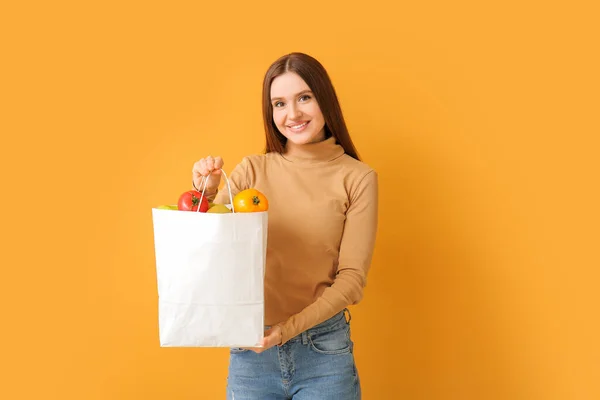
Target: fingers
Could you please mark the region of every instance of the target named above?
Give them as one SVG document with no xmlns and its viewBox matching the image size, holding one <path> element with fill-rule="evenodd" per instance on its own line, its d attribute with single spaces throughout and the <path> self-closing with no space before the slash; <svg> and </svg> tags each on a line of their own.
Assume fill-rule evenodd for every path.
<svg viewBox="0 0 600 400">
<path fill-rule="evenodd" d="M 206 163 L 204 159 L 202 159 L 193 164 L 193 173 L 194 177 L 201 176 L 205 176 L 208 174 L 206 168 Z"/>
<path fill-rule="evenodd" d="M 280 344 L 282 340 L 282 331 L 280 326 L 276 325 L 266 331 L 263 340 L 263 347 L 269 348 Z"/>
<path fill-rule="evenodd" d="M 194 186 L 197 188 L 200 188 L 201 183 L 204 176 L 208 175 L 206 168 L 204 159 L 202 159 L 195 163 L 194 162 L 192 173 L 193 171 L 193 175 L 192 177 Z"/>
<path fill-rule="evenodd" d="M 216 157 L 214 158 L 210 156 L 209 156 L 205 158 L 206 163 L 207 175 L 210 173 L 211 175 L 216 176 L 220 175 L 221 173 L 221 169 L 224 163 L 221 157 Z"/>
<path fill-rule="evenodd" d="M 200 188 L 202 177 L 206 177 L 210 175 L 215 176 L 220 178 L 216 181 L 217 186 L 220 180 L 221 170 L 224 164 L 222 157 L 217 157 L 207 156 L 194 163 L 192 173 L 193 171 L 193 182 L 196 187 Z M 214 184 L 208 184 L 212 187 Z"/>
<path fill-rule="evenodd" d="M 240 349 L 253 351 L 254 352 L 258 354 L 259 354 L 267 350 L 266 348 L 258 347 L 240 347 Z"/>
<path fill-rule="evenodd" d="M 257 353 L 261 353 L 281 343 L 281 329 L 279 326 L 275 326 L 265 331 L 264 337 L 260 343 L 261 347 L 247 348 Z"/>
<path fill-rule="evenodd" d="M 272 345 L 273 340 L 272 335 L 272 328 L 266 331 L 262 340 L 261 345 L 264 348 L 268 348 L 273 346 L 275 344 L 273 343 Z"/>
<path fill-rule="evenodd" d="M 208 156 L 205 158 L 205 162 L 207 170 L 211 172 L 214 170 L 214 160 L 212 156 Z"/>
<path fill-rule="evenodd" d="M 221 169 L 223 168 L 224 164 L 224 162 L 222 158 L 217 156 L 217 157 L 214 158 L 213 163 L 213 167 L 211 170 L 213 175 L 220 175 L 221 173 Z"/>
<path fill-rule="evenodd" d="M 207 176 L 212 172 L 220 171 L 220 169 L 224 166 L 224 162 L 221 157 L 217 157 L 213 158 L 212 156 L 208 156 L 196 162 L 193 166 L 193 171 L 194 175 Z"/>
<path fill-rule="evenodd" d="M 214 158 L 214 169 L 218 169 L 219 170 L 223 168 L 224 164 L 224 162 L 222 158 L 218 156 Z"/>
</svg>

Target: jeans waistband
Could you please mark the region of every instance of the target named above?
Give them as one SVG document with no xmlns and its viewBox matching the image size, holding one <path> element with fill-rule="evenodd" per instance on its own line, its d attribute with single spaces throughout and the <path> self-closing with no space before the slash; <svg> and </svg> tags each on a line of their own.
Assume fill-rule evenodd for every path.
<svg viewBox="0 0 600 400">
<path fill-rule="evenodd" d="M 347 322 L 345 315 L 346 311 L 349 314 L 348 323 L 350 319 L 350 311 L 347 309 L 345 309 L 340 312 L 327 320 L 307 330 L 308 334 L 312 333 L 316 334 L 321 332 L 326 331 L 332 330 L 340 325 L 345 325 Z"/>
<path fill-rule="evenodd" d="M 306 336 L 316 335 L 317 334 L 338 329 L 347 324 L 349 324 L 351 317 L 350 311 L 346 308 L 332 317 L 296 336 L 290 339 L 289 342 L 301 340 L 304 342 L 306 341 Z M 346 320 L 345 313 L 348 313 L 348 320 Z"/>
</svg>

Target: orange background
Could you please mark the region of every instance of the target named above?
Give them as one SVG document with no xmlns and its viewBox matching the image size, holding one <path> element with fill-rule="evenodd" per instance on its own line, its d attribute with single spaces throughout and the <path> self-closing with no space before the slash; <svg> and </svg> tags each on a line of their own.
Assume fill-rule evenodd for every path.
<svg viewBox="0 0 600 400">
<path fill-rule="evenodd" d="M 379 238 L 364 301 L 351 309 L 357 361 L 365 399 L 478 399 L 600 399 L 599 197 L 598 11 L 583 2 L 503 2 L 496 5 L 460 0 L 411 2 L 393 7 L 377 0 L 355 5 L 344 2 L 199 2 L 195 5 L 158 2 L 55 2 L 3 5 L 0 14 L 2 65 L 0 95 L 2 236 L 0 306 L 2 353 L 0 399 L 224 399 L 227 362 L 227 349 L 162 349 L 158 343 L 156 282 L 150 207 L 172 202 L 189 187 L 192 163 L 204 155 L 223 155 L 228 172 L 247 154 L 260 152 L 263 146 L 260 98 L 262 77 L 269 64 L 285 52 L 304 51 L 323 61 L 334 82 L 351 132 L 363 159 L 379 171 L 381 188 Z"/>
</svg>

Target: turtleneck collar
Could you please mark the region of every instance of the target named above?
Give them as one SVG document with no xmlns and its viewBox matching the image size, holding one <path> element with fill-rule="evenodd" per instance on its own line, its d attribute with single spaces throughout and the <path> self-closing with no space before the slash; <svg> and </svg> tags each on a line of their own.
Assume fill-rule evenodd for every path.
<svg viewBox="0 0 600 400">
<path fill-rule="evenodd" d="M 336 143 L 335 137 L 330 137 L 320 142 L 305 144 L 296 144 L 288 140 L 286 143 L 284 153 L 281 155 L 286 159 L 295 163 L 314 163 L 331 161 L 338 158 L 345 153 L 342 146 Z"/>
</svg>

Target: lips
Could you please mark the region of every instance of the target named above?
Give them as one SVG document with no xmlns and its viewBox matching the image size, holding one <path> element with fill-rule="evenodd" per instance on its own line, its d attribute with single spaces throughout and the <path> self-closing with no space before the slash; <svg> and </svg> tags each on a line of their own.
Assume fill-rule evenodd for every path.
<svg viewBox="0 0 600 400">
<path fill-rule="evenodd" d="M 302 122 L 286 125 L 288 129 L 289 129 L 296 132 L 301 131 L 308 125 L 310 121 L 305 121 L 303 122 Z"/>
</svg>

